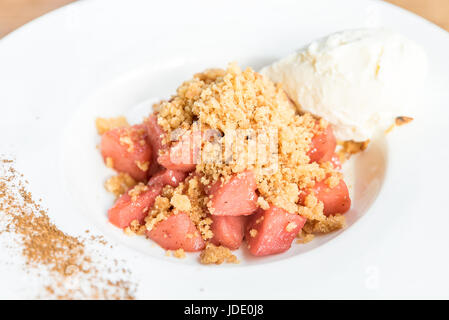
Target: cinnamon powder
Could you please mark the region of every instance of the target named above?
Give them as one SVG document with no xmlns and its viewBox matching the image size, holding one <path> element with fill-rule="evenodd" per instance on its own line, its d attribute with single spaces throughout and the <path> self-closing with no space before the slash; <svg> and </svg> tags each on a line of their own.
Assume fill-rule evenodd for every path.
<svg viewBox="0 0 449 320">
<path fill-rule="evenodd" d="M 2 159 L 0 163 L 0 212 L 1 223 L 0 236 L 5 233 L 16 235 L 21 244 L 20 249 L 25 261 L 26 270 L 34 269 L 34 274 L 43 278 L 44 282 L 42 293 L 38 298 L 75 299 L 132 299 L 135 286 L 129 279 L 130 275 L 129 271 L 120 267 L 121 261 L 111 260 L 109 255 L 101 252 L 110 247 L 102 237 L 95 236 L 75 237 L 67 234 L 60 230 L 48 217 L 47 212 L 38 201 L 35 201 L 26 187 L 27 183 L 21 174 L 14 169 L 12 160 Z M 93 249 L 100 246 L 100 250 Z M 108 266 L 106 269 L 100 266 Z"/>
</svg>

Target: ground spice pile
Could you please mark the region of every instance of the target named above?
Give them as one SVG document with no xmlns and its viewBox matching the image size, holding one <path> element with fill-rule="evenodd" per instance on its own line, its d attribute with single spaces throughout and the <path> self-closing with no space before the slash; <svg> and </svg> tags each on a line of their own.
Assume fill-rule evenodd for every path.
<svg viewBox="0 0 449 320">
<path fill-rule="evenodd" d="M 94 236 L 76 237 L 68 235 L 56 227 L 51 221 L 42 205 L 33 199 L 32 195 L 27 190 L 27 184 L 22 175 L 14 169 L 12 160 L 2 159 L 0 163 L 0 203 L 1 223 L 0 236 L 11 235 L 20 242 L 19 249 L 24 259 L 25 270 L 44 279 L 42 289 L 39 298 L 76 299 L 132 299 L 135 286 L 129 279 L 129 271 L 120 267 L 120 261 L 108 259 L 104 250 L 111 249 L 102 237 Z M 106 269 L 99 266 L 108 266 Z"/>
</svg>

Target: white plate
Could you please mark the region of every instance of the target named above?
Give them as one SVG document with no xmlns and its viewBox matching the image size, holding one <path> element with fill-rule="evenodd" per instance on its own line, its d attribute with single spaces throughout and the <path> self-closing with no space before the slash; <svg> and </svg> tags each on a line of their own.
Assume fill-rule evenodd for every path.
<svg viewBox="0 0 449 320">
<path fill-rule="evenodd" d="M 110 242 L 118 244 L 114 255 L 125 259 L 139 285 L 137 298 L 449 298 L 449 259 L 446 229 L 449 225 L 445 181 L 449 179 L 447 142 L 449 87 L 449 34 L 418 17 L 380 1 L 230 1 L 222 2 L 200 1 L 159 1 L 153 4 L 146 1 L 106 1 L 92 0 L 75 3 L 36 20 L 0 41 L 0 152 L 16 156 L 18 169 L 25 174 L 35 197 L 42 197 L 52 219 L 66 232 L 79 235 L 86 229 L 105 235 Z M 113 200 L 102 188 L 103 180 L 112 173 L 103 166 L 95 146 L 98 141 L 93 123 L 96 116 L 124 114 L 136 122 L 151 109 L 151 101 L 169 96 L 181 82 L 207 67 L 224 67 L 230 60 L 257 69 L 316 38 L 336 31 L 365 26 L 387 26 L 422 44 L 429 56 L 430 66 L 425 108 L 411 111 L 417 119 L 413 123 L 377 140 L 345 170 L 353 179 L 352 188 L 354 204 L 348 215 L 350 227 L 344 231 L 321 238 L 305 246 L 296 245 L 286 254 L 256 260 L 246 257 L 239 266 L 200 266 L 193 257 L 183 260 L 165 257 L 163 251 L 146 240 L 128 238 L 107 223 L 104 213 Z M 23 276 L 18 272 L 0 273 L 0 297 L 20 297 L 18 281 Z"/>
</svg>

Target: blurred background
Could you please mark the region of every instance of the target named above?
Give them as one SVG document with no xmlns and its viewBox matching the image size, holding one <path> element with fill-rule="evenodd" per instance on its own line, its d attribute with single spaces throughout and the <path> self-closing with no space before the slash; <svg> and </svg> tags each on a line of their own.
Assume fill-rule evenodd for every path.
<svg viewBox="0 0 449 320">
<path fill-rule="evenodd" d="M 69 3 L 77 0 L 0 0 L 0 38 L 29 21 L 45 13 Z M 449 31 L 449 0 L 384 0 L 386 1 L 395 4 L 413 12 L 433 22 L 443 28 Z"/>
</svg>

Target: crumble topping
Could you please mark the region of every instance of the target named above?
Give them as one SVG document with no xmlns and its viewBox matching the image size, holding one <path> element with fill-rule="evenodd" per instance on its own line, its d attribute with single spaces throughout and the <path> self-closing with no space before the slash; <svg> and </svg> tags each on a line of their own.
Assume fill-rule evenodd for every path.
<svg viewBox="0 0 449 320">
<path fill-rule="evenodd" d="M 335 215 L 329 216 L 325 219 L 321 221 L 312 221 L 308 220 L 303 228 L 305 232 L 310 233 L 328 233 L 340 229 L 344 228 L 346 225 L 345 217 L 339 213 Z"/>
<path fill-rule="evenodd" d="M 256 176 L 257 186 L 262 198 L 261 203 L 266 207 L 264 200 L 292 213 L 303 211 L 297 203 L 299 189 L 312 187 L 315 180 L 320 181 L 333 171 L 331 167 L 309 162 L 308 152 L 312 138 L 317 131 L 327 126 L 327 122 L 323 120 L 318 122 L 320 128 L 316 128 L 316 119 L 310 114 L 297 114 L 296 109 L 279 85 L 275 84 L 249 68 L 243 71 L 235 64 L 230 64 L 226 70 L 212 69 L 195 75 L 192 80 L 183 83 L 169 101 L 164 101 L 159 104 L 158 123 L 166 133 L 166 142 L 171 143 L 168 138 L 179 130 L 192 131 L 196 125 L 203 132 L 209 129 L 217 133 L 212 141 L 203 141 L 202 150 L 202 160 L 196 167 L 196 172 L 204 177 L 205 182 L 212 183 L 221 179 L 226 182 L 232 175 L 248 169 L 252 170 Z M 235 139 L 239 135 L 245 139 Z M 257 139 L 257 144 L 253 143 Z"/>
<path fill-rule="evenodd" d="M 177 258 L 182 259 L 186 257 L 186 255 L 184 249 L 180 248 L 181 249 L 178 249 L 174 251 L 173 252 L 173 256 Z"/>
<path fill-rule="evenodd" d="M 339 184 L 341 179 L 342 179 L 342 174 L 339 172 L 334 172 L 325 180 L 325 184 L 331 189 L 335 187 Z"/>
<path fill-rule="evenodd" d="M 268 208 L 270 207 L 268 202 L 261 196 L 259 196 L 257 200 L 258 205 L 264 210 L 270 209 Z"/>
<path fill-rule="evenodd" d="M 145 219 L 145 226 L 146 230 L 151 231 L 155 225 L 159 222 L 167 219 L 170 213 L 169 210 L 171 206 L 170 204 L 170 200 L 166 197 L 162 196 L 157 196 L 154 203 L 153 207 L 149 210 L 148 215 Z"/>
<path fill-rule="evenodd" d="M 127 146 L 127 152 L 131 153 L 135 150 L 136 146 L 140 146 L 140 147 L 146 144 L 146 129 L 143 127 L 136 128 L 136 127 L 127 127 L 122 131 L 120 133 L 119 141 L 121 145 Z"/>
<path fill-rule="evenodd" d="M 110 130 L 119 127 L 128 127 L 129 125 L 125 117 L 121 116 L 120 117 L 110 118 L 97 118 L 96 121 L 96 125 L 97 133 L 101 135 Z"/>
<path fill-rule="evenodd" d="M 132 202 L 134 202 L 136 201 L 138 196 L 143 192 L 147 191 L 149 189 L 148 186 L 141 182 L 135 186 L 135 187 L 128 191 L 128 194 L 131 198 Z"/>
<path fill-rule="evenodd" d="M 363 151 L 368 147 L 370 140 L 367 140 L 363 142 L 358 142 L 350 140 L 346 141 L 338 141 L 338 145 L 341 147 L 337 152 L 339 156 L 341 163 L 345 162 L 347 160 L 353 155 L 359 153 Z"/>
<path fill-rule="evenodd" d="M 321 221 L 326 219 L 326 217 L 323 212 L 324 208 L 324 207 L 323 203 L 316 198 L 314 194 L 309 194 L 305 199 L 305 205 L 307 206 L 301 207 L 299 212 L 300 214 L 301 215 L 309 220 L 314 220 Z"/>
<path fill-rule="evenodd" d="M 412 117 L 400 116 L 395 119 L 395 125 L 398 126 L 399 126 L 409 123 L 414 120 Z"/>
<path fill-rule="evenodd" d="M 130 225 L 129 227 L 126 227 L 123 232 L 129 236 L 139 235 L 143 235 L 145 231 L 146 230 L 144 226 L 140 224 L 138 220 L 133 220 Z"/>
<path fill-rule="evenodd" d="M 157 223 L 181 212 L 188 214 L 198 230 L 195 234 L 186 234 L 187 239 L 200 235 L 206 241 L 212 239 L 210 198 L 202 188 L 218 181 L 226 182 L 233 176 L 250 169 L 255 175 L 258 192 L 257 206 L 265 210 L 272 204 L 289 212 L 299 214 L 308 220 L 298 236 L 297 243 L 307 243 L 313 239 L 313 233 L 326 233 L 345 227 L 345 216 L 339 215 L 325 217 L 323 203 L 317 199 L 313 192 L 305 197 L 304 206 L 298 204 L 300 190 L 310 189 L 318 181 L 323 181 L 331 188 L 338 186 L 343 174 L 335 170 L 331 162 L 311 163 L 308 154 L 312 138 L 328 128 L 328 122 L 323 119 L 318 120 L 308 113 L 298 114 L 295 107 L 288 98 L 279 84 L 275 84 L 249 68 L 243 71 L 235 64 L 230 64 L 226 70 L 210 69 L 196 75 L 190 80 L 183 83 L 168 101 L 162 101 L 155 106 L 157 121 L 166 134 L 162 137 L 163 143 L 169 146 L 185 133 L 207 133 L 207 139 L 201 142 L 201 160 L 192 174 L 177 187 L 165 186 L 152 207 L 147 209 L 148 214 L 143 225 L 136 220 L 124 230 L 128 235 L 143 234 L 146 230 L 151 231 Z M 120 174 L 106 181 L 105 188 L 118 196 L 127 191 L 133 202 L 149 188 L 143 183 L 137 184 L 128 174 Z M 209 243 L 200 255 L 201 264 L 239 263 L 237 259 L 228 248 Z M 127 146 L 128 153 L 146 144 L 144 128 L 138 129 L 137 134 L 129 129 L 125 127 L 119 138 L 120 143 Z M 370 140 L 360 143 L 349 141 L 341 142 L 339 154 L 343 162 L 353 154 L 364 151 Z M 99 117 L 96 124 L 101 123 L 103 129 L 108 126 L 109 130 L 122 121 L 107 122 Z M 143 171 L 149 170 L 149 162 L 135 161 L 136 166 Z M 185 251 L 181 249 L 166 254 L 181 258 L 185 257 Z M 293 221 L 286 226 L 287 233 L 292 231 L 298 226 Z M 253 229 L 249 231 L 251 237 L 257 237 L 257 230 Z M 112 167 L 112 158 L 106 158 L 106 165 Z M 263 215 L 255 224 L 264 220 Z"/>
<path fill-rule="evenodd" d="M 31 288 L 27 295 L 37 299 L 59 299 L 63 300 L 80 299 L 134 299 L 136 286 L 127 267 L 122 265 L 124 261 L 112 258 L 111 254 L 115 247 L 106 241 L 102 236 L 98 236 L 87 230 L 82 234 L 75 236 L 66 233 L 57 227 L 49 216 L 48 211 L 43 205 L 42 200 L 34 196 L 29 189 L 28 181 L 24 175 L 15 169 L 15 160 L 0 158 L 0 234 L 3 240 L 10 240 L 2 244 L 1 250 L 10 255 L 16 255 L 21 258 L 15 262 L 11 259 L 12 266 L 24 272 L 23 276 L 28 277 L 29 281 L 36 282 L 38 291 Z"/>
<path fill-rule="evenodd" d="M 189 199 L 188 196 L 181 194 L 174 194 L 170 201 L 170 204 L 180 211 L 184 211 L 189 212 L 191 209 L 191 204 Z"/>
<path fill-rule="evenodd" d="M 181 249 L 173 250 L 167 250 L 166 252 L 166 256 L 172 256 L 179 259 L 182 259 L 186 257 L 186 253 L 185 253 L 184 249 L 180 248 Z"/>
<path fill-rule="evenodd" d="M 210 243 L 208 243 L 205 249 L 201 252 L 200 257 L 200 262 L 203 264 L 221 264 L 225 262 L 230 263 L 238 264 L 239 262 L 236 256 L 232 254 L 231 250 L 225 247 L 221 246 L 216 246 Z"/>
<path fill-rule="evenodd" d="M 305 244 L 313 240 L 315 236 L 313 234 L 307 233 L 303 230 L 301 230 L 298 235 L 297 237 L 298 239 L 296 241 L 297 244 Z"/>
<path fill-rule="evenodd" d="M 106 159 L 105 164 L 107 168 L 113 168 L 114 164 L 113 159 L 110 157 L 106 157 Z"/>
<path fill-rule="evenodd" d="M 126 173 L 120 173 L 110 178 L 106 181 L 104 186 L 107 191 L 112 193 L 117 197 L 121 196 L 123 194 L 136 185 L 137 182 L 128 174 Z"/>
</svg>

